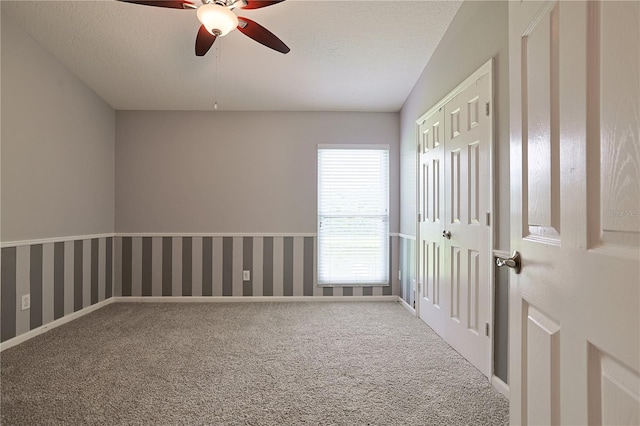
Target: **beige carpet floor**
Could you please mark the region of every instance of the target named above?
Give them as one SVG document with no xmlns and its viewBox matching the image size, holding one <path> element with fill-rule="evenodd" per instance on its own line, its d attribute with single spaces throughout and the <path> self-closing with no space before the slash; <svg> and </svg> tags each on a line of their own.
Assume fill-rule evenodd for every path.
<svg viewBox="0 0 640 426">
<path fill-rule="evenodd" d="M 165 303 L 159 304 L 115 303 L 1 353 L 1 420 L 3 425 L 65 424 L 70 425 L 424 425 L 508 425 L 508 401 L 491 387 L 487 379 L 418 319 L 397 303 L 358 303 Z"/>
</svg>

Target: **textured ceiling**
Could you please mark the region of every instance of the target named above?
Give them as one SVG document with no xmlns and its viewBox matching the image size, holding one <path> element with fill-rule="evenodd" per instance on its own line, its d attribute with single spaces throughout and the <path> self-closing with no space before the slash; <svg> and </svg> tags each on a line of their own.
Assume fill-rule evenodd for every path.
<svg viewBox="0 0 640 426">
<path fill-rule="evenodd" d="M 237 31 L 218 39 L 205 58 L 194 55 L 195 38 L 199 25 L 195 11 L 150 7 L 114 1 L 3 1 L 1 10 L 26 31 L 116 110 L 212 110 L 216 100 L 220 110 L 239 111 L 398 111 L 417 80 L 460 5 L 459 1 L 326 1 L 292 0 L 257 10 L 236 10 L 237 14 L 256 21 L 273 32 L 292 49 L 285 55 L 264 47 Z"/>
</svg>

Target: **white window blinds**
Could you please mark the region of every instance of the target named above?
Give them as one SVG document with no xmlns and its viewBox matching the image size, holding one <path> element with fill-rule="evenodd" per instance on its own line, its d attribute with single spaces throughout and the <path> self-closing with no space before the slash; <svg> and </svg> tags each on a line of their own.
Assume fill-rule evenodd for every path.
<svg viewBox="0 0 640 426">
<path fill-rule="evenodd" d="M 342 147 L 319 145 L 318 153 L 318 285 L 354 285 L 389 284 L 389 238 L 388 234 L 389 174 L 389 154 L 387 146 Z"/>
</svg>

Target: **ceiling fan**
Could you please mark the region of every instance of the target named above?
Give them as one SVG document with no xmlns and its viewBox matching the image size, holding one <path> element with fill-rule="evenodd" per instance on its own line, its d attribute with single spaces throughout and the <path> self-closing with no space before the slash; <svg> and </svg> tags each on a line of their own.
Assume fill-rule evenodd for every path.
<svg viewBox="0 0 640 426">
<path fill-rule="evenodd" d="M 198 6 L 194 2 L 187 0 L 117 0 L 124 2 L 150 6 L 180 9 L 197 9 L 197 16 L 202 25 L 198 31 L 195 46 L 195 52 L 197 56 L 204 56 L 209 50 L 217 38 L 225 35 L 236 28 L 242 33 L 265 46 L 284 54 L 290 51 L 289 47 L 271 32 L 259 24 L 247 18 L 237 16 L 232 10 L 238 7 L 245 10 L 262 8 L 279 3 L 285 0 L 201 0 L 202 5 Z"/>
</svg>

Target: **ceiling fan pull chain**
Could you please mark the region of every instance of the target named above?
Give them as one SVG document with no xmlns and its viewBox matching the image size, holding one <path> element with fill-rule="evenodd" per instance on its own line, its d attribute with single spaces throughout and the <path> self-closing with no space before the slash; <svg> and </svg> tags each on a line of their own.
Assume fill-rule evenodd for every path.
<svg viewBox="0 0 640 426">
<path fill-rule="evenodd" d="M 218 43 L 216 46 L 215 68 L 214 83 L 214 110 L 218 109 L 217 97 L 218 99 L 218 72 L 220 60 L 220 57 L 221 43 Z"/>
</svg>

